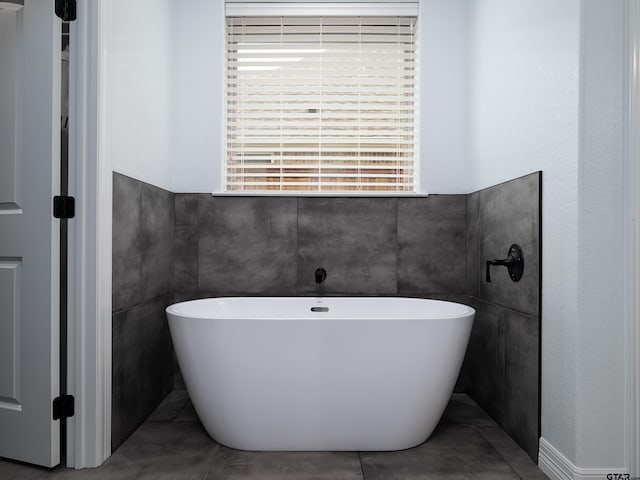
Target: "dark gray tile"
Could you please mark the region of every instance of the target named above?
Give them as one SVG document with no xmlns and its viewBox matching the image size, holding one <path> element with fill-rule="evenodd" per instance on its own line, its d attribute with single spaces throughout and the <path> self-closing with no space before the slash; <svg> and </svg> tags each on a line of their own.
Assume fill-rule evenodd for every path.
<svg viewBox="0 0 640 480">
<path fill-rule="evenodd" d="M 486 260 L 505 259 L 510 246 L 515 243 L 522 247 L 525 264 L 522 279 L 518 282 L 513 282 L 509 277 L 505 266 L 491 267 L 491 283 L 486 283 L 483 276 L 480 285 L 480 295 L 483 299 L 503 305 L 534 316 L 539 315 L 540 247 L 539 229 L 540 225 L 540 171 L 484 190 L 480 191 L 480 250 L 481 268 Z"/>
<path fill-rule="evenodd" d="M 197 226 L 198 222 L 198 198 L 199 194 L 187 193 L 176 193 L 174 198 L 175 204 L 176 226 Z"/>
<path fill-rule="evenodd" d="M 176 303 L 188 301 L 203 298 L 212 298 L 216 296 L 216 295 L 210 293 L 204 292 L 198 292 L 192 291 L 194 292 L 175 292 L 173 296 L 173 302 Z"/>
<path fill-rule="evenodd" d="M 175 254 L 174 277 L 174 288 L 176 292 L 192 292 L 197 291 L 198 285 L 198 227 L 190 225 L 176 225 L 175 230 Z"/>
<path fill-rule="evenodd" d="M 454 386 L 453 392 L 456 393 L 463 393 L 467 391 L 466 384 L 468 382 L 462 369 L 461 370 L 458 375 L 458 377 Z"/>
<path fill-rule="evenodd" d="M 529 455 L 533 459 L 537 459 L 539 434 L 538 420 L 539 414 L 539 319 L 491 303 L 475 300 L 476 315 L 463 368 L 465 390 Z"/>
<path fill-rule="evenodd" d="M 175 194 L 175 253 L 174 276 L 174 291 L 179 292 L 193 292 L 197 291 L 198 285 L 198 245 L 199 241 L 198 218 L 198 202 L 199 194 Z"/>
<path fill-rule="evenodd" d="M 537 460 L 538 454 L 539 431 L 538 427 L 539 405 L 538 397 L 539 379 L 539 319 L 511 311 L 507 311 L 504 324 L 505 330 L 505 400 L 504 421 L 503 428 L 533 460 Z"/>
<path fill-rule="evenodd" d="M 457 425 L 480 426 L 496 426 L 496 424 L 478 405 L 465 394 L 454 393 L 451 398 L 440 421 L 440 425 Z"/>
<path fill-rule="evenodd" d="M 154 186 L 143 184 L 141 195 L 141 213 L 142 273 L 142 288 L 143 300 L 150 300 L 173 292 L 174 262 L 175 201 L 172 193 Z"/>
<path fill-rule="evenodd" d="M 140 472 L 136 478 L 193 479 L 203 479 L 212 462 L 219 445 L 212 440 L 200 424 L 190 423 L 179 424 L 175 423 L 146 423 L 134 433 L 128 441 L 114 454 L 112 463 L 131 466 Z"/>
<path fill-rule="evenodd" d="M 477 297 L 479 293 L 480 282 L 482 278 L 485 259 L 480 258 L 480 194 L 477 192 L 466 196 L 466 275 L 467 283 L 466 288 L 468 294 Z"/>
<path fill-rule="evenodd" d="M 466 293 L 465 283 L 466 239 L 465 208 L 466 202 L 465 195 L 431 195 L 426 198 L 398 199 L 398 292 L 406 294 L 418 294 L 422 295 L 443 293 L 454 294 Z"/>
<path fill-rule="evenodd" d="M 287 295 L 295 292 L 296 266 L 296 198 L 290 197 L 215 197 L 203 193 L 199 198 L 199 256 L 198 289 L 202 291 L 212 291 L 221 294 L 241 294 Z"/>
<path fill-rule="evenodd" d="M 11 461 L 0 459 L 0 478 L 4 480 L 38 480 L 50 478 L 52 472 L 51 470 Z"/>
<path fill-rule="evenodd" d="M 217 453 L 214 465 L 210 473 L 210 478 L 222 480 L 248 480 L 252 479 L 261 480 L 320 480 L 324 479 L 331 480 L 337 479 L 346 480 L 363 480 L 358 454 L 353 452 L 248 452 L 221 447 Z"/>
<path fill-rule="evenodd" d="M 138 181 L 123 175 L 113 172 L 113 201 L 112 254 L 112 310 L 116 312 L 138 303 L 142 300 L 142 261 L 141 209 L 142 184 Z"/>
<path fill-rule="evenodd" d="M 189 401 L 183 408 L 175 419 L 175 422 L 186 423 L 200 423 L 200 420 L 192 403 Z"/>
<path fill-rule="evenodd" d="M 426 442 L 412 449 L 392 452 L 366 452 L 360 453 L 364 475 L 367 480 L 421 480 L 462 479 L 466 480 L 477 479 L 494 480 L 519 478 L 511 468 L 503 460 L 490 443 L 472 428 L 464 426 L 444 426 L 440 425 Z"/>
<path fill-rule="evenodd" d="M 122 467 L 118 468 L 114 467 L 108 467 L 104 464 L 97 468 L 77 470 L 59 467 L 54 473 L 47 477 L 47 480 L 127 480 L 138 477 L 133 477 L 130 475 L 136 475 L 137 472 L 133 471 L 128 467 Z"/>
<path fill-rule="evenodd" d="M 175 389 L 186 390 L 186 386 L 180 369 L 176 360 L 176 368 L 174 371 L 174 379 L 173 384 Z"/>
<path fill-rule="evenodd" d="M 117 448 L 153 411 L 162 400 L 163 384 L 163 357 L 164 353 L 163 336 L 166 299 L 162 298 L 113 315 L 112 330 L 113 365 L 112 370 L 112 449 Z"/>
<path fill-rule="evenodd" d="M 462 369 L 466 378 L 466 384 L 467 392 L 472 399 L 499 424 L 502 425 L 505 405 L 504 338 L 504 308 L 496 305 L 475 299 L 473 307 L 477 310 Z"/>
<path fill-rule="evenodd" d="M 145 423 L 97 470 L 64 471 L 55 476 L 54 480 L 101 479 L 128 480 L 133 479 L 200 480 L 204 479 L 219 447 L 206 433 L 199 424 Z"/>
<path fill-rule="evenodd" d="M 467 305 L 473 308 L 475 304 L 471 296 L 459 294 L 428 294 L 420 297 L 423 298 L 452 302 Z"/>
<path fill-rule="evenodd" d="M 176 358 L 167 318 L 165 312 L 161 334 L 162 356 L 162 398 L 166 397 L 174 388 L 175 374 L 177 367 L 176 362 Z M 169 303 L 168 301 L 164 308 L 168 307 Z"/>
<path fill-rule="evenodd" d="M 534 461 L 522 450 L 518 446 L 504 431 L 497 427 L 478 427 L 477 430 L 483 437 L 489 441 L 502 457 L 523 480 L 547 480 L 548 478 L 538 467 Z"/>
<path fill-rule="evenodd" d="M 172 390 L 147 420 L 147 422 L 173 422 L 189 401 L 189 396 L 185 390 Z"/>
<path fill-rule="evenodd" d="M 396 214 L 397 200 L 393 198 L 298 198 L 298 266 L 297 277 L 299 293 L 312 294 L 316 293 L 355 294 L 395 294 L 397 290 L 396 283 Z M 317 267 L 324 267 L 327 272 L 326 280 L 319 286 L 315 281 L 314 273 Z"/>
</svg>

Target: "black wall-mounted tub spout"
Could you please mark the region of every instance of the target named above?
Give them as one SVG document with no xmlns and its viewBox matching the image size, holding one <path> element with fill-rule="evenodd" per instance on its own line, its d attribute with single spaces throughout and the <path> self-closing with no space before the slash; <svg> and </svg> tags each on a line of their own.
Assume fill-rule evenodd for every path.
<svg viewBox="0 0 640 480">
<path fill-rule="evenodd" d="M 513 244 L 509 249 L 506 259 L 500 260 L 486 260 L 486 282 L 491 283 L 490 272 L 490 265 L 502 266 L 506 266 L 510 277 L 512 281 L 517 282 L 520 280 L 523 274 L 524 266 L 524 261 L 522 249 L 519 245 Z"/>
<path fill-rule="evenodd" d="M 315 280 L 317 284 L 319 284 L 323 282 L 326 278 L 327 274 L 325 269 L 323 268 L 317 268 L 315 272 Z"/>
</svg>

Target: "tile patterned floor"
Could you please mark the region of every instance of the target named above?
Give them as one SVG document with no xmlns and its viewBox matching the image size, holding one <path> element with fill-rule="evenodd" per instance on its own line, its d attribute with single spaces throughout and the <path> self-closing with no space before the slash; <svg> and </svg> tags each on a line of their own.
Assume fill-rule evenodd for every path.
<svg viewBox="0 0 640 480">
<path fill-rule="evenodd" d="M 517 445 L 465 395 L 454 394 L 435 432 L 427 442 L 412 449 L 394 452 L 249 452 L 230 449 L 211 440 L 203 429 L 185 391 L 174 391 L 133 435 L 99 468 L 76 471 L 63 468 L 48 470 L 0 460 L 0 480 L 127 480 L 131 479 L 186 480 L 431 480 L 542 480 L 547 478 Z"/>
</svg>

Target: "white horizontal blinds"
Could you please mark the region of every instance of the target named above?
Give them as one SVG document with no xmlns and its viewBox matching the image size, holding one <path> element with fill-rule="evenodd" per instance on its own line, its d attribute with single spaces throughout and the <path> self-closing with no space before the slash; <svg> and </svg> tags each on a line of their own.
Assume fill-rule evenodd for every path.
<svg viewBox="0 0 640 480">
<path fill-rule="evenodd" d="M 282 17 L 244 17 L 227 17 L 227 150 L 226 191 L 414 191 L 416 153 L 415 144 L 415 17 L 382 16 Z"/>
</svg>

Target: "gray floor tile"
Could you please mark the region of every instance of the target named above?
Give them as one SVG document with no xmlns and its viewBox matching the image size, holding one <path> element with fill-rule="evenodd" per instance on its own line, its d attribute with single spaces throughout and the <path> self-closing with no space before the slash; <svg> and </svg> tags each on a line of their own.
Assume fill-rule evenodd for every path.
<svg viewBox="0 0 640 480">
<path fill-rule="evenodd" d="M 218 480 L 310 480 L 359 480 L 363 480 L 358 454 L 354 452 L 254 452 L 242 451 L 221 447 L 215 458 L 215 464 L 211 470 L 208 478 Z"/>
<path fill-rule="evenodd" d="M 188 393 L 184 390 L 173 390 L 163 401 L 147 420 L 147 422 L 170 422 L 176 419 L 176 418 L 189 402 L 189 398 Z"/>
<path fill-rule="evenodd" d="M 548 478 L 529 457 L 503 430 L 497 427 L 486 427 L 477 427 L 477 431 L 488 441 L 489 441 L 502 457 L 523 480 L 547 480 Z"/>
<path fill-rule="evenodd" d="M 162 479 L 199 480 L 204 479 L 219 445 L 212 440 L 200 425 L 193 424 L 159 423 L 147 422 L 136 431 L 100 468 L 92 470 L 72 471 L 64 471 L 53 477 L 53 480 L 64 480 L 89 479 L 93 480 L 112 479 L 116 480 L 133 479 Z"/>
<path fill-rule="evenodd" d="M 455 425 L 484 426 L 494 427 L 498 425 L 474 402 L 465 394 L 453 394 L 451 399 L 439 423 L 442 425 Z"/>
<path fill-rule="evenodd" d="M 25 464 L 16 463 L 11 461 L 0 460 L 0 479 L 7 480 L 35 480 L 46 479 L 50 474 L 50 470 L 33 467 Z"/>
<path fill-rule="evenodd" d="M 200 423 L 199 418 L 192 403 L 189 401 L 183 408 L 175 419 L 174 422 L 195 423 Z"/>
<path fill-rule="evenodd" d="M 390 452 L 253 452 L 235 450 L 220 446 L 209 437 L 201 425 L 185 391 L 174 391 L 148 420 L 99 468 L 78 471 L 61 468 L 51 471 L 0 460 L 0 478 L 15 480 L 128 480 L 132 479 L 239 480 L 324 480 L 429 480 L 434 479 L 443 480 L 545 480 L 545 476 L 523 451 L 464 394 L 454 394 L 439 426 L 428 441 L 412 449 Z M 183 404 L 180 414 L 176 414 L 179 404 Z"/>
<path fill-rule="evenodd" d="M 519 479 L 515 472 L 503 460 L 489 442 L 471 427 L 456 425 L 441 425 L 425 443 L 411 449 L 393 452 L 364 452 L 360 453 L 365 480 L 426 480 L 437 479 L 456 480 L 460 479 L 513 480 Z"/>
<path fill-rule="evenodd" d="M 60 468 L 53 473 L 47 480 L 124 480 L 135 479 L 139 472 L 138 469 L 125 465 L 113 465 L 108 461 L 96 469 L 89 469 L 77 470 Z"/>
</svg>

